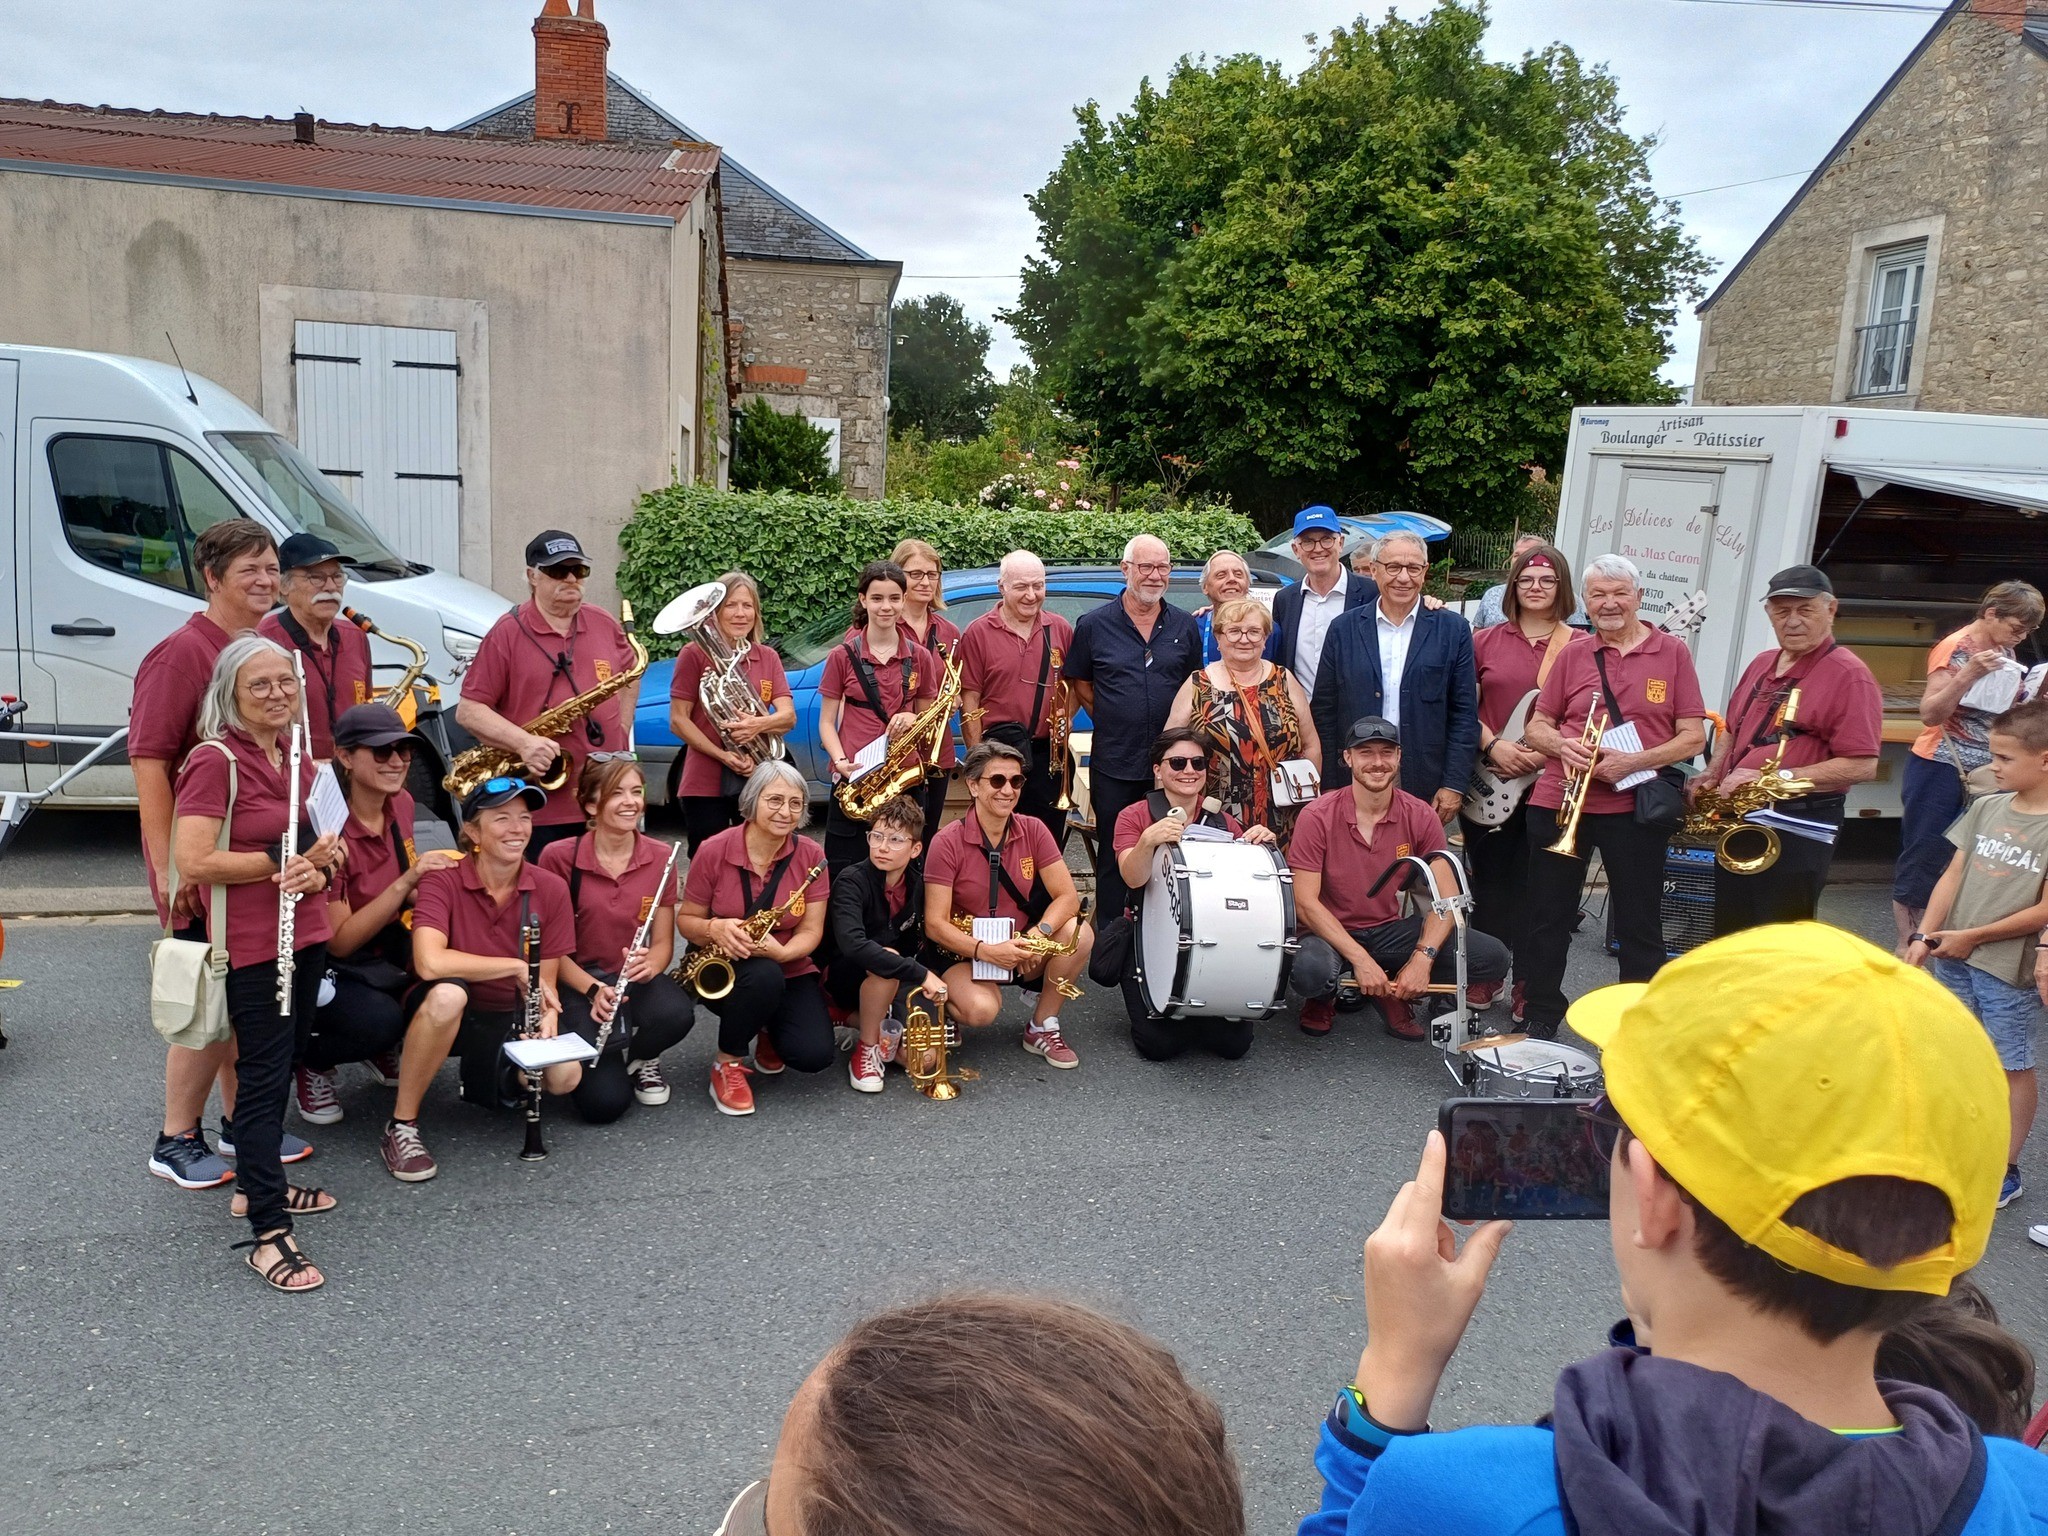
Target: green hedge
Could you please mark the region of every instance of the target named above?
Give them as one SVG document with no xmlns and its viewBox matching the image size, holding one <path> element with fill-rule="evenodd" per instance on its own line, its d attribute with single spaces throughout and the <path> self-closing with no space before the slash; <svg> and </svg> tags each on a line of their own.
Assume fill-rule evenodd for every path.
<svg viewBox="0 0 2048 1536">
<path fill-rule="evenodd" d="M 1177 562 L 1200 562 L 1220 548 L 1250 550 L 1260 539 L 1251 521 L 1232 513 L 1211 511 L 1157 514 L 1057 513 L 982 510 L 935 502 L 870 501 L 786 492 L 723 493 L 701 487 L 675 486 L 645 495 L 621 535 L 620 592 L 634 604 L 644 641 L 656 656 L 674 655 L 678 640 L 651 634 L 651 620 L 677 593 L 736 568 L 749 572 L 762 585 L 765 625 L 772 635 L 792 634 L 833 608 L 849 608 L 859 568 L 887 555 L 902 537 L 921 537 L 938 549 L 949 570 L 992 565 L 1013 548 L 1029 548 L 1050 562 L 1116 562 L 1130 537 L 1147 531 L 1165 538 Z"/>
</svg>

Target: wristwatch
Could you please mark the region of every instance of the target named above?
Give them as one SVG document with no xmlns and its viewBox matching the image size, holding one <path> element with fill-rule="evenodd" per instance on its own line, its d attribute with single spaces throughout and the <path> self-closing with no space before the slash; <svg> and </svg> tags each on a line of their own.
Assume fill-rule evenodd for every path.
<svg viewBox="0 0 2048 1536">
<path fill-rule="evenodd" d="M 1439 956 L 1439 949 L 1436 945 L 1423 944 L 1418 946 L 1418 951 L 1433 961 Z"/>
<path fill-rule="evenodd" d="M 1929 942 L 1926 934 L 1916 931 L 1908 935 L 1908 944 Z"/>
</svg>

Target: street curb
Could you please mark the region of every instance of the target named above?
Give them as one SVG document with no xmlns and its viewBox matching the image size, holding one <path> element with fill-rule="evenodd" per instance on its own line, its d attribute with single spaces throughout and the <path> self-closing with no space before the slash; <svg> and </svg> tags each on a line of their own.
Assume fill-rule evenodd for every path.
<svg viewBox="0 0 2048 1536">
<path fill-rule="evenodd" d="M 15 917 L 50 916 L 155 915 L 154 901 L 147 886 L 49 886 L 26 888 L 0 888 L 0 916 Z"/>
</svg>

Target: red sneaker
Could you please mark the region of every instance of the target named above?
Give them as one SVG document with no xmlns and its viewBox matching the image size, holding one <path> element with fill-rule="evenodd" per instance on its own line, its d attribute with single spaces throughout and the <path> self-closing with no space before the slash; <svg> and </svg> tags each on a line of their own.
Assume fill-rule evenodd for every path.
<svg viewBox="0 0 2048 1536">
<path fill-rule="evenodd" d="M 1326 1035 L 1332 1031 L 1335 1011 L 1335 1001 L 1331 998 L 1305 1000 L 1300 1008 L 1299 1025 L 1303 1032 L 1313 1035 Z"/>
<path fill-rule="evenodd" d="M 342 1121 L 344 1112 L 337 1098 L 338 1076 L 335 1072 L 303 1067 L 294 1068 L 293 1101 L 299 1117 L 307 1123 L 324 1126 Z"/>
<path fill-rule="evenodd" d="M 382 1086 L 393 1089 L 399 1086 L 401 1052 L 395 1048 L 378 1054 L 368 1059 L 367 1064 Z"/>
<path fill-rule="evenodd" d="M 785 1063 L 776 1051 L 770 1036 L 765 1030 L 756 1035 L 751 1055 L 752 1069 L 762 1075 L 779 1075 L 786 1070 Z"/>
<path fill-rule="evenodd" d="M 1517 979 L 1513 984 L 1511 996 L 1511 1022 L 1518 1026 L 1526 1024 L 1526 983 Z"/>
<path fill-rule="evenodd" d="M 750 1085 L 747 1080 L 747 1067 L 743 1062 L 714 1062 L 710 1076 L 710 1095 L 717 1109 L 724 1114 L 734 1116 L 750 1115 L 756 1111 Z"/>
<path fill-rule="evenodd" d="M 1498 997 L 1502 989 L 1502 983 L 1498 981 L 1467 984 L 1466 994 L 1468 1006 L 1474 1010 L 1483 1010 L 1489 1008 Z"/>
<path fill-rule="evenodd" d="M 1427 1032 L 1415 1019 L 1410 1004 L 1405 1000 L 1390 996 L 1384 996 L 1377 999 L 1387 1034 L 1401 1040 L 1417 1042 L 1427 1039 Z"/>
<path fill-rule="evenodd" d="M 1032 1025 L 1024 1032 L 1021 1043 L 1024 1050 L 1043 1058 L 1049 1066 L 1064 1069 L 1076 1068 L 1080 1062 L 1078 1056 L 1064 1040 L 1055 1020 L 1050 1020 L 1043 1026 Z"/>
</svg>

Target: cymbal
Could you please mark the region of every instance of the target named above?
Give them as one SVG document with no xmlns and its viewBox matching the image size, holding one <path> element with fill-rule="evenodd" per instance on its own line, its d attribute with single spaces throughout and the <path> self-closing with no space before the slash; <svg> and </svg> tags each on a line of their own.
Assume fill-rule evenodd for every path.
<svg viewBox="0 0 2048 1536">
<path fill-rule="evenodd" d="M 1470 1040 L 1458 1047 L 1459 1052 L 1470 1053 L 1523 1042 L 1530 1038 L 1526 1032 L 1517 1032 L 1484 1035 Z"/>
</svg>

